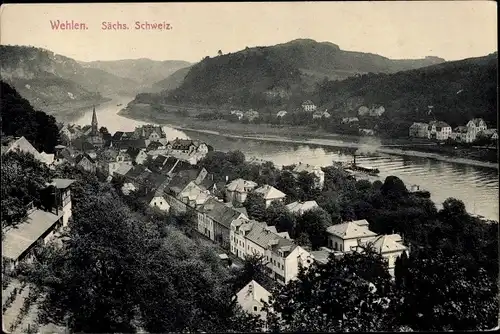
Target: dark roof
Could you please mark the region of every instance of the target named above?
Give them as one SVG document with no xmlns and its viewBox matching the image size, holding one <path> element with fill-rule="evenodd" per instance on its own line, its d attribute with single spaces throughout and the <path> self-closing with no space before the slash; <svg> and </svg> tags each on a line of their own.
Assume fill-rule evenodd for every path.
<svg viewBox="0 0 500 334">
<path fill-rule="evenodd" d="M 169 172 L 176 164 L 178 160 L 177 158 L 173 157 L 168 157 L 164 163 L 162 168 L 166 171 Z"/>
<path fill-rule="evenodd" d="M 135 165 L 137 166 L 133 166 L 125 175 L 125 177 L 130 179 L 133 180 L 137 179 L 139 176 L 145 172 L 150 173 L 147 168 L 142 165 Z"/>
<path fill-rule="evenodd" d="M 196 169 L 196 167 L 187 162 L 183 160 L 179 160 L 171 172 L 172 173 L 176 173 L 181 172 L 187 170 Z"/>
<path fill-rule="evenodd" d="M 132 159 L 133 160 L 135 160 L 140 151 L 140 149 L 138 148 L 132 147 L 128 147 L 127 151 L 127 155 L 128 153 Z"/>
<path fill-rule="evenodd" d="M 76 149 L 82 151 L 92 151 L 96 149 L 94 145 L 87 141 L 87 139 L 81 137 L 72 141 L 71 145 Z"/>
<path fill-rule="evenodd" d="M 124 133 L 125 132 L 119 131 L 118 131 L 112 136 L 112 140 L 116 140 L 117 141 L 121 140 Z"/>
<path fill-rule="evenodd" d="M 77 156 L 75 160 L 75 163 L 78 164 L 85 158 L 91 163 L 95 163 L 95 161 L 86 153 L 82 153 Z"/>
<path fill-rule="evenodd" d="M 147 147 L 148 150 L 155 150 L 162 146 L 163 146 L 163 144 L 159 142 L 155 141 L 151 142 Z"/>
<path fill-rule="evenodd" d="M 202 180 L 198 185 L 206 189 L 210 189 L 214 186 L 215 182 L 213 180 L 213 174 L 210 174 Z"/>
<path fill-rule="evenodd" d="M 208 216 L 222 225 L 229 229 L 232 221 L 238 218 L 242 213 L 231 207 L 226 205 L 213 197 L 208 199 L 204 205 L 199 209 Z"/>
<path fill-rule="evenodd" d="M 122 140 L 113 142 L 113 146 L 122 149 L 127 149 L 131 147 L 140 149 L 142 148 L 146 148 L 146 143 L 144 139 L 124 139 Z"/>
<path fill-rule="evenodd" d="M 180 193 L 190 182 L 195 180 L 198 176 L 200 172 L 200 170 L 195 169 L 191 169 L 189 170 L 185 170 L 181 171 L 172 177 L 172 179 L 169 184 L 168 187 L 169 191 L 175 194 L 176 195 Z"/>
</svg>

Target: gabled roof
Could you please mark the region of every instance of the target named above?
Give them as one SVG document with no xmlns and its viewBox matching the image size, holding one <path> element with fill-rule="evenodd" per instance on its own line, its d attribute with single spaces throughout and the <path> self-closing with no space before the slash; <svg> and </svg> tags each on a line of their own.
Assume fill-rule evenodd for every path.
<svg viewBox="0 0 500 334">
<path fill-rule="evenodd" d="M 470 121 L 476 126 L 480 126 L 481 121 L 482 122 L 484 123 L 484 120 L 481 118 L 475 118 Z"/>
<path fill-rule="evenodd" d="M 415 128 L 428 127 L 428 124 L 426 123 L 415 122 L 409 127 L 411 128 Z"/>
<path fill-rule="evenodd" d="M 368 222 L 365 220 L 360 220 L 358 221 L 353 221 L 335 225 L 327 227 L 327 232 L 331 234 L 339 237 L 345 240 L 347 239 L 351 239 L 368 237 L 372 237 L 376 236 L 376 233 L 368 229 Z"/>
<path fill-rule="evenodd" d="M 382 254 L 384 253 L 400 251 L 404 251 L 408 248 L 401 243 L 401 237 L 397 234 L 390 235 L 382 235 L 374 237 L 364 242 L 364 244 L 369 244 L 373 246 L 376 251 Z"/>
<path fill-rule="evenodd" d="M 21 223 L 15 227 L 4 232 L 4 239 L 2 242 L 2 255 L 9 259 L 16 260 L 26 251 L 50 228 L 63 216 L 63 212 L 61 210 L 58 215 L 53 214 L 53 213 L 37 209 L 29 214 L 26 221 Z"/>
<path fill-rule="evenodd" d="M 160 147 L 165 146 L 161 143 L 156 141 L 151 142 L 147 147 L 147 150 L 156 150 Z"/>
<path fill-rule="evenodd" d="M 287 195 L 272 186 L 268 185 L 263 185 L 254 191 L 262 195 L 264 199 L 268 200 L 285 198 L 286 196 Z"/>
<path fill-rule="evenodd" d="M 122 164 L 124 165 L 119 166 L 117 170 L 113 172 L 116 174 L 124 176 L 132 169 L 132 166 L 127 164 Z"/>
<path fill-rule="evenodd" d="M 84 153 L 80 154 L 76 157 L 75 162 L 77 164 L 79 164 L 83 159 L 87 159 L 90 163 L 94 164 L 95 162 L 87 153 Z"/>
<path fill-rule="evenodd" d="M 256 187 L 257 183 L 239 178 L 240 179 L 237 179 L 232 181 L 226 186 L 228 191 L 245 192 L 248 190 L 245 188 L 250 188 L 252 189 Z"/>
<path fill-rule="evenodd" d="M 187 170 L 181 171 L 172 177 L 172 179 L 169 184 L 168 189 L 177 196 L 190 182 L 195 180 L 198 176 L 200 171 L 196 169 L 190 169 L 192 170 Z"/>
<path fill-rule="evenodd" d="M 230 228 L 231 222 L 239 217 L 242 213 L 238 211 L 233 208 L 228 206 L 214 198 L 215 197 L 210 197 L 205 203 L 199 210 L 208 216 L 215 221 L 219 223 L 227 228 Z"/>
<path fill-rule="evenodd" d="M 141 165 L 138 165 L 134 166 L 126 172 L 125 176 L 130 179 L 134 180 L 135 179 L 140 175 L 145 172 L 151 173 L 145 166 Z"/>
<path fill-rule="evenodd" d="M 313 208 L 318 208 L 319 206 L 316 201 L 312 200 L 314 201 L 309 201 L 301 202 L 297 201 L 286 205 L 286 207 L 290 212 L 295 213 L 306 212 L 304 211 L 315 209 Z"/>
<path fill-rule="evenodd" d="M 450 127 L 450 125 L 445 122 L 441 121 L 433 121 L 429 122 L 429 129 L 433 127 L 431 126 L 435 126 L 440 129 L 446 127 Z"/>
<path fill-rule="evenodd" d="M 237 294 L 237 299 L 238 303 L 244 310 L 249 311 L 253 311 L 252 307 L 254 306 L 254 300 L 262 304 L 262 302 L 268 302 L 271 295 L 272 294 L 268 291 L 258 283 L 253 280 L 240 290 Z"/>
</svg>

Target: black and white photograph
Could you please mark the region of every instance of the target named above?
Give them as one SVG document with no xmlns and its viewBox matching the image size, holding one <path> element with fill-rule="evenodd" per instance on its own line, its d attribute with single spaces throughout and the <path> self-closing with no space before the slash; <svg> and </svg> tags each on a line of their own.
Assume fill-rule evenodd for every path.
<svg viewBox="0 0 500 334">
<path fill-rule="evenodd" d="M 56 3 L 4 4 L 0 8 L 2 293 L 2 331 L 9 334 L 130 333 L 202 333 L 417 332 L 488 331 L 499 330 L 499 262 L 498 63 L 497 3 L 493 1 L 299 1 L 291 2 Z"/>
</svg>

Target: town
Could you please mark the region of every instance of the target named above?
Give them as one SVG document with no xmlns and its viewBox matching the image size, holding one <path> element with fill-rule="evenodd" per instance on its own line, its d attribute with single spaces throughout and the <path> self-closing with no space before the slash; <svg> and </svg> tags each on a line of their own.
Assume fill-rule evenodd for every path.
<svg viewBox="0 0 500 334">
<path fill-rule="evenodd" d="M 270 162 L 244 162 L 245 158 L 233 153 L 219 155 L 259 169 L 257 177 L 233 178 L 220 168 L 210 168 L 211 164 L 223 163 L 220 158 L 209 159 L 210 153 L 217 153 L 209 144 L 194 140 L 182 139 L 167 140 L 167 136 L 161 126 L 144 125 L 131 132 L 118 131 L 111 135 L 104 126 L 100 128 L 94 107 L 91 124 L 83 127 L 66 124 L 59 124 L 61 143 L 55 147 L 55 154 L 40 152 L 24 137 L 2 140 L 2 156 L 11 152 L 24 152 L 53 170 L 69 165 L 89 173 L 102 175 L 105 182 L 112 184 L 124 197 L 133 197 L 138 202 L 161 215 L 185 216 L 191 228 L 187 234 L 212 242 L 217 248 L 220 262 L 232 268 L 243 268 L 248 261 L 258 261 L 266 278 L 251 277 L 236 295 L 242 309 L 264 321 L 263 329 L 267 330 L 265 305 L 277 286 L 286 286 L 313 264 L 327 265 L 331 258 L 341 259 L 347 255 L 374 251 L 384 259 L 389 277 L 394 281 L 396 263 L 411 256 L 412 244 L 405 241 L 405 236 L 397 233 L 376 233 L 370 229 L 370 223 L 365 219 L 344 220 L 339 216 L 335 222 L 318 203 L 325 188 L 325 168 L 301 163 L 291 166 L 284 166 L 278 171 L 280 180 L 289 177 L 302 187 L 303 192 L 297 196 L 295 187 L 279 186 L 285 182 L 264 183 L 261 175 Z M 62 236 L 72 218 L 71 187 L 76 180 L 59 178 L 47 183 L 44 191 L 56 200 L 37 208 L 31 202 L 27 210 L 27 220 L 5 233 L 2 245 L 5 273 L 15 273 L 21 264 L 32 262 L 40 251 L 40 247 L 52 240 L 60 244 Z M 23 305 L 23 298 L 30 300 L 35 298 L 27 287 L 7 283 L 4 287 L 4 318 L 9 322 L 11 331 L 29 326 L 22 316 L 23 310 L 15 312 L 11 305 Z M 412 126 L 411 136 L 425 136 L 442 138 L 442 131 L 452 133 L 439 123 L 423 127 Z M 352 173 L 340 166 L 331 166 L 327 173 L 335 172 L 358 185 L 367 180 L 356 180 Z M 468 134 L 487 130 L 481 119 L 467 123 Z M 416 197 L 419 189 L 410 189 Z"/>
</svg>

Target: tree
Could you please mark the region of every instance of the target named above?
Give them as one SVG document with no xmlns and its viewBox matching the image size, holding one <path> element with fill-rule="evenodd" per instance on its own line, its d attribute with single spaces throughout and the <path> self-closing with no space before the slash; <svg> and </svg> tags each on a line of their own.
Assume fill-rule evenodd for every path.
<svg viewBox="0 0 500 334">
<path fill-rule="evenodd" d="M 391 304 L 395 300 L 390 281 L 390 276 L 387 272 L 387 265 L 378 254 L 368 249 L 364 254 L 357 253 L 347 254 L 339 259 L 335 259 L 332 254 L 328 263 L 324 265 L 314 263 L 307 269 L 301 268 L 297 279 L 290 282 L 285 286 L 275 291 L 266 307 L 271 328 L 276 331 L 299 332 L 380 331 L 390 330 L 394 328 L 394 314 Z"/>
<path fill-rule="evenodd" d="M 16 152 L 10 152 L 1 156 L 1 192 L 2 196 L 1 200 L 2 228 L 9 226 L 14 226 L 21 222 L 26 216 L 26 207 L 31 201 L 35 207 L 39 207 L 41 203 L 42 190 L 46 188 L 46 184 L 51 181 L 50 172 L 46 165 L 37 160 L 30 153 Z"/>
<path fill-rule="evenodd" d="M 323 246 L 326 246 L 326 231 L 327 227 L 332 225 L 331 217 L 326 211 L 320 208 L 315 209 L 306 211 L 302 215 L 297 218 L 297 226 L 294 235 L 298 236 L 302 233 L 306 233 L 309 237 L 313 251 Z"/>
<path fill-rule="evenodd" d="M 105 134 L 109 134 L 109 132 L 107 128 L 103 126 L 99 129 L 99 132 L 104 135 Z"/>
<path fill-rule="evenodd" d="M 252 190 L 247 196 L 244 205 L 245 209 L 246 208 L 250 218 L 259 221 L 264 221 L 266 217 L 266 204 L 264 199 L 262 195 Z"/>
<path fill-rule="evenodd" d="M 275 226 L 279 232 L 287 232 L 292 236 L 296 225 L 296 217 L 291 213 L 287 209 L 283 203 L 274 201 L 267 209 L 265 221 L 266 221 L 268 225 Z"/>
<path fill-rule="evenodd" d="M 266 274 L 268 261 L 266 260 L 264 256 L 257 254 L 246 256 L 242 267 L 235 276 L 233 287 L 234 294 L 242 289 L 248 283 L 253 280 L 262 285 L 268 283 L 270 279 Z"/>
<path fill-rule="evenodd" d="M 407 195 L 408 193 L 407 189 L 403 182 L 398 177 L 394 176 L 388 176 L 385 180 L 384 184 L 382 185 L 381 190 L 382 194 L 386 196 L 390 196 L 394 198 L 402 197 Z"/>
<path fill-rule="evenodd" d="M 222 54 L 223 54 L 221 50 L 218 50 L 217 54 L 219 55 L 217 56 L 222 56 Z"/>
<path fill-rule="evenodd" d="M 416 256 L 410 256 L 408 267 L 408 279 L 403 286 L 400 293 L 403 299 L 400 309 L 402 323 L 418 331 L 480 330 L 494 328 L 497 324 L 498 311 L 497 286 L 496 281 L 491 279 L 483 268 L 478 268 L 470 265 L 468 261 L 458 255 L 446 255 L 440 251 L 424 250 Z"/>
</svg>

